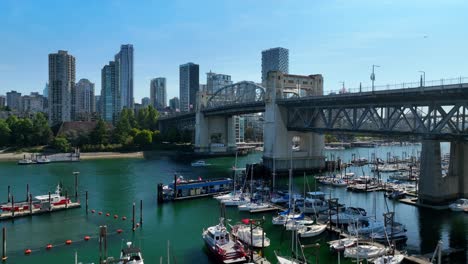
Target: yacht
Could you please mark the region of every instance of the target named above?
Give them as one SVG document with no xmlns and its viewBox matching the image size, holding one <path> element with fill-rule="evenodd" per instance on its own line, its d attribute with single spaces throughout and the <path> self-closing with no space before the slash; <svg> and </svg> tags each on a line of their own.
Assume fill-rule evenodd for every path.
<svg viewBox="0 0 468 264">
<path fill-rule="evenodd" d="M 208 166 L 212 165 L 207 163 L 203 160 L 199 160 L 195 162 L 192 162 L 191 165 L 193 167 L 201 167 Z"/>
<path fill-rule="evenodd" d="M 220 222 L 218 225 L 212 226 L 202 232 L 202 237 L 205 242 L 206 246 L 216 259 L 221 263 L 229 264 L 236 263 L 243 263 L 247 261 L 246 253 L 242 244 L 238 241 L 234 242 L 231 238 L 229 233 L 224 225 L 224 218 L 220 218 Z"/>
<path fill-rule="evenodd" d="M 270 208 L 270 205 L 262 202 L 248 202 L 248 203 L 241 205 L 238 206 L 238 210 L 241 211 L 248 211 L 264 209 Z"/>
<path fill-rule="evenodd" d="M 132 246 L 132 242 L 127 242 L 127 248 L 122 249 L 120 257 L 120 262 L 117 263 L 119 264 L 144 264 L 141 252 L 139 248 Z"/>
<path fill-rule="evenodd" d="M 387 249 L 385 247 L 381 246 L 380 247 L 375 245 L 374 245 L 361 244 L 353 247 L 346 248 L 344 252 L 344 256 L 348 258 L 352 258 L 369 259 L 377 258 L 377 257 L 385 255 L 387 253 Z"/>
<path fill-rule="evenodd" d="M 243 195 L 239 195 L 228 199 L 224 199 L 220 202 L 226 206 L 239 206 L 244 205 L 248 203 L 250 203 L 250 198 Z"/>
<path fill-rule="evenodd" d="M 384 224 L 382 221 L 378 221 L 372 220 L 368 218 L 362 218 L 357 220 L 356 224 L 350 224 L 347 228 L 349 233 L 355 235 L 369 235 L 369 234 L 382 231 L 384 228 Z"/>
<path fill-rule="evenodd" d="M 249 219 L 244 219 L 247 221 L 242 221 L 244 224 L 235 225 L 231 227 L 231 232 L 233 236 L 237 238 L 244 243 L 250 246 L 252 245 L 253 247 L 258 248 L 266 247 L 270 246 L 270 239 L 266 237 L 266 233 L 264 233 L 262 227 L 256 227 L 251 230 Z"/>
<path fill-rule="evenodd" d="M 35 163 L 30 159 L 24 158 L 20 160 L 16 163 L 19 165 L 29 165 Z"/>
<path fill-rule="evenodd" d="M 407 240 L 407 236 L 406 229 L 404 225 L 399 223 L 395 223 L 393 227 L 387 227 L 380 231 L 381 232 L 372 233 L 369 237 L 377 242 L 384 243 L 388 243 L 389 240 L 397 242 L 403 242 Z"/>
<path fill-rule="evenodd" d="M 344 212 L 341 212 L 334 215 L 331 215 L 330 219 L 333 224 L 348 224 L 348 225 L 353 223 L 358 219 L 360 219 L 366 216 L 366 212 L 364 209 L 355 207 L 347 207 Z"/>
<path fill-rule="evenodd" d="M 330 242 L 330 250 L 334 252 L 339 252 L 343 251 L 347 248 L 354 246 L 356 244 L 357 240 L 356 238 L 343 238 L 345 239 L 341 239 Z"/>
<path fill-rule="evenodd" d="M 303 206 L 298 206 L 299 210 L 302 212 L 307 214 L 312 213 L 317 214 L 323 211 L 325 211 L 329 209 L 328 203 L 325 200 L 325 194 L 322 192 L 307 192 L 306 195 Z"/>
<path fill-rule="evenodd" d="M 37 157 L 36 162 L 38 164 L 47 164 L 51 162 L 51 160 L 45 156 L 42 156 L 38 158 Z"/>
<path fill-rule="evenodd" d="M 289 208 L 288 210 L 278 213 L 278 215 L 272 218 L 272 224 L 275 225 L 285 225 L 288 220 L 291 219 L 298 219 L 304 216 L 302 215 L 304 214 L 297 214 L 291 213 L 291 211 Z"/>
<path fill-rule="evenodd" d="M 460 198 L 462 199 L 459 199 L 453 203 L 449 205 L 449 208 L 453 211 L 465 211 L 465 209 L 468 209 L 468 199 Z"/>
<path fill-rule="evenodd" d="M 313 237 L 317 236 L 321 234 L 326 230 L 327 226 L 326 224 L 314 224 L 310 225 L 302 225 L 297 228 L 298 235 L 302 238 L 307 237 Z"/>
<path fill-rule="evenodd" d="M 401 264 L 404 259 L 404 255 L 400 254 L 398 254 L 394 255 L 382 256 L 377 258 L 372 262 L 375 264 Z"/>
</svg>

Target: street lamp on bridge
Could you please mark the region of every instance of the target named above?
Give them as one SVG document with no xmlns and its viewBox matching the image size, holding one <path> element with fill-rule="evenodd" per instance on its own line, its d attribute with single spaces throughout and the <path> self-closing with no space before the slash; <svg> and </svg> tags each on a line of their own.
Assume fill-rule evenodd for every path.
<svg viewBox="0 0 468 264">
<path fill-rule="evenodd" d="M 420 82 L 420 86 L 423 87 L 425 86 L 425 71 L 419 71 L 417 72 L 422 73 L 421 79 Z"/>
<path fill-rule="evenodd" d="M 374 88 L 375 76 L 375 67 L 381 67 L 378 65 L 372 65 L 372 72 L 370 78 L 372 82 L 372 92 L 374 92 Z"/>
</svg>

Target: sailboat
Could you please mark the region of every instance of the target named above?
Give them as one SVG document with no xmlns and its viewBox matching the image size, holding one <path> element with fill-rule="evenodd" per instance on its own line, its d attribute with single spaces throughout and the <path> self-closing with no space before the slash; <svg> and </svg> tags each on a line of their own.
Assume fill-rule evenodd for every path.
<svg viewBox="0 0 468 264">
<path fill-rule="evenodd" d="M 274 252 L 276 257 L 279 264 L 307 264 L 307 261 L 304 255 L 303 249 L 302 245 L 301 245 L 296 231 L 292 231 L 292 256 L 289 257 L 285 256 L 281 256 L 276 253 L 276 251 Z M 300 250 L 300 255 L 298 255 L 297 250 L 298 252 L 298 247 Z"/>
<path fill-rule="evenodd" d="M 250 201 L 249 202 L 238 206 L 238 210 L 241 211 L 251 211 L 255 210 L 266 209 L 270 207 L 271 206 L 267 203 L 262 202 L 264 201 L 255 201 L 254 199 L 250 199 Z M 253 192 L 253 175 L 254 171 L 253 169 L 253 165 L 251 165 L 251 183 L 250 190 L 252 194 Z"/>
</svg>

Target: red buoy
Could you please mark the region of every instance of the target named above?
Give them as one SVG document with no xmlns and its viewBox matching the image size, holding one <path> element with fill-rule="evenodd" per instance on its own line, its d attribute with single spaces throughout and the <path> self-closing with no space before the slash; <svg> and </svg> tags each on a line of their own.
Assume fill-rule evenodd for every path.
<svg viewBox="0 0 468 264">
<path fill-rule="evenodd" d="M 122 220 L 126 220 L 127 219 L 124 215 L 122 218 Z"/>
<path fill-rule="evenodd" d="M 119 234 L 123 232 L 123 230 L 122 229 L 118 229 L 115 231 Z"/>
<path fill-rule="evenodd" d="M 114 215 L 114 219 L 117 219 L 118 217 L 118 215 Z"/>
<path fill-rule="evenodd" d="M 52 244 L 47 244 L 46 247 L 47 250 L 53 249 L 51 248 L 53 247 Z"/>
<path fill-rule="evenodd" d="M 85 236 L 84 239 L 86 241 L 90 240 L 90 236 Z"/>
<path fill-rule="evenodd" d="M 98 212 L 99 215 L 102 215 L 102 212 Z"/>
<path fill-rule="evenodd" d="M 138 223 L 137 222 L 136 227 L 139 227 L 141 225 Z"/>
<path fill-rule="evenodd" d="M 92 211 L 91 209 L 91 213 L 95 213 L 95 212 L 94 208 Z"/>
<path fill-rule="evenodd" d="M 28 255 L 32 253 L 32 250 L 31 249 L 27 249 L 24 251 L 25 255 Z"/>
<path fill-rule="evenodd" d="M 110 213 L 106 213 L 107 218 L 109 215 L 110 217 Z"/>
<path fill-rule="evenodd" d="M 66 240 L 65 244 L 67 245 L 71 245 L 72 244 L 72 240 Z"/>
</svg>

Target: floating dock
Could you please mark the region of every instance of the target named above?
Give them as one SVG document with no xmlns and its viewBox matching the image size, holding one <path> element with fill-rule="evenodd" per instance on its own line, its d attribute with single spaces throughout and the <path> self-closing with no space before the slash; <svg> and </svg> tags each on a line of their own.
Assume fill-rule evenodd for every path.
<svg viewBox="0 0 468 264">
<path fill-rule="evenodd" d="M 30 211 L 29 209 L 25 210 L 11 211 L 1 212 L 0 215 L 0 220 L 9 220 L 22 217 L 37 215 L 48 213 L 50 213 L 71 209 L 80 208 L 81 204 L 78 202 L 71 202 L 67 204 L 55 205 L 51 206 L 50 208 L 47 206 L 39 208 L 32 208 Z"/>
</svg>

